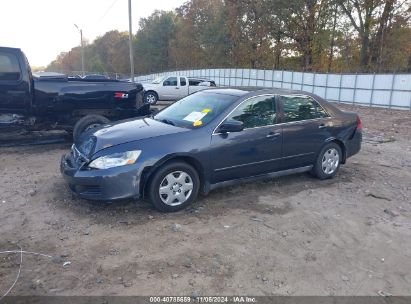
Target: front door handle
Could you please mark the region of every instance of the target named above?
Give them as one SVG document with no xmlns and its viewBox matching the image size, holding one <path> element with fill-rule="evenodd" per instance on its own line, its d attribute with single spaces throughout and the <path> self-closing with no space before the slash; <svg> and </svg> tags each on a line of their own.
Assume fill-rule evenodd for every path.
<svg viewBox="0 0 411 304">
<path fill-rule="evenodd" d="M 323 129 L 327 127 L 325 124 L 321 124 L 317 127 L 320 129 Z"/>
<path fill-rule="evenodd" d="M 178 87 L 174 88 L 177 89 L 181 89 Z"/>
<path fill-rule="evenodd" d="M 265 136 L 267 137 L 265 138 L 275 138 L 280 136 L 282 134 L 278 132 L 271 132 Z"/>
</svg>

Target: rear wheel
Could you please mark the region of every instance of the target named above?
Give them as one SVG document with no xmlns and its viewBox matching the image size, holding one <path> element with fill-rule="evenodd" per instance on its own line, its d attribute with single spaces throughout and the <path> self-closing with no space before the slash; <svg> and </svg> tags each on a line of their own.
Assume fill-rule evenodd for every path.
<svg viewBox="0 0 411 304">
<path fill-rule="evenodd" d="M 200 182 L 198 174 L 195 169 L 186 163 L 178 161 L 173 161 L 161 167 L 158 170 L 150 181 L 148 187 L 148 195 L 150 200 L 156 209 L 162 212 L 174 212 L 182 209 L 194 202 L 197 198 L 200 186 Z"/>
<path fill-rule="evenodd" d="M 320 179 L 324 179 L 333 178 L 336 174 L 340 166 L 342 157 L 342 153 L 341 149 L 339 145 L 335 143 L 330 143 L 323 147 L 323 148 L 319 154 L 316 162 L 312 171 L 312 174 Z"/>
<path fill-rule="evenodd" d="M 110 122 L 110 120 L 103 116 L 99 115 L 88 115 L 78 120 L 74 127 L 73 132 L 73 138 L 75 142 L 83 132 L 93 129 L 108 123 Z"/>
<path fill-rule="evenodd" d="M 154 105 L 156 104 L 158 100 L 158 96 L 157 93 L 156 93 L 152 91 L 149 91 L 144 94 L 144 101 L 149 104 Z"/>
</svg>

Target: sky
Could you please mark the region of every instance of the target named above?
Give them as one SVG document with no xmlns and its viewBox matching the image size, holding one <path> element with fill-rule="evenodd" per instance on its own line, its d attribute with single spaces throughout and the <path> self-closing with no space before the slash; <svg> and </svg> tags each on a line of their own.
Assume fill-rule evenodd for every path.
<svg viewBox="0 0 411 304">
<path fill-rule="evenodd" d="M 62 52 L 67 51 L 76 46 L 80 45 L 80 35 L 74 24 L 83 29 L 84 38 L 91 42 L 97 37 L 110 30 L 128 31 L 128 0 L 0 0 L 0 46 L 17 47 L 23 50 L 32 66 L 46 66 Z M 133 34 L 137 31 L 139 18 L 148 16 L 156 10 L 170 10 L 178 7 L 188 0 L 132 0 L 132 8 Z"/>
</svg>

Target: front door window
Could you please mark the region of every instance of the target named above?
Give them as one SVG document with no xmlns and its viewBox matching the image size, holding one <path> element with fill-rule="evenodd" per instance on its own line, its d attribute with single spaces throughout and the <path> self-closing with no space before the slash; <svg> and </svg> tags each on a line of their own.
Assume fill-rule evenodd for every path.
<svg viewBox="0 0 411 304">
<path fill-rule="evenodd" d="M 164 81 L 163 86 L 177 86 L 177 77 L 170 77 L 168 78 Z"/>
<path fill-rule="evenodd" d="M 275 124 L 276 118 L 276 113 L 274 97 L 272 96 L 259 96 L 251 99 L 242 103 L 226 120 L 235 120 L 243 122 L 245 129 L 249 128 L 253 128 L 266 126 Z"/>
</svg>

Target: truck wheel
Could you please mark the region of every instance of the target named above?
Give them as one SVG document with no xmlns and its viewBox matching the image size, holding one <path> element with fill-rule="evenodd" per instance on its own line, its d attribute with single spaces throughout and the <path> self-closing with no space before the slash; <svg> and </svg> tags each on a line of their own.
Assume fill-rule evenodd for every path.
<svg viewBox="0 0 411 304">
<path fill-rule="evenodd" d="M 153 91 L 149 91 L 144 94 L 144 102 L 149 104 L 154 105 L 156 104 L 158 100 L 158 96 L 156 92 Z"/>
<path fill-rule="evenodd" d="M 74 141 L 76 141 L 82 133 L 89 130 L 100 126 L 106 124 L 110 122 L 110 120 L 103 116 L 99 115 L 87 115 L 78 120 L 74 127 L 73 132 L 73 137 Z"/>
</svg>

